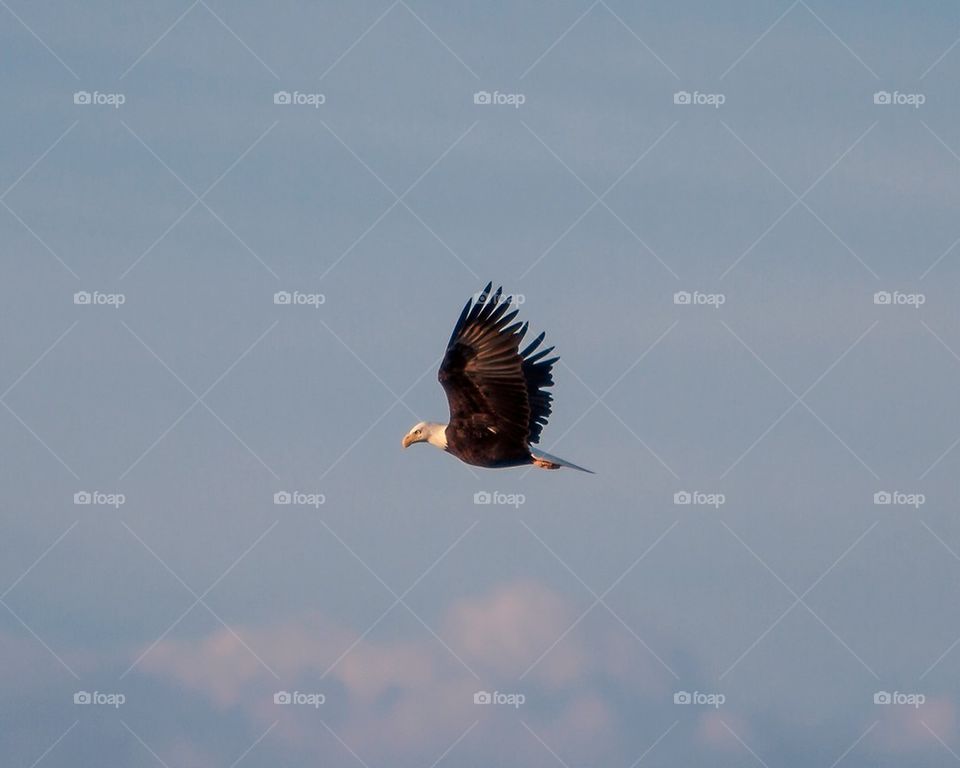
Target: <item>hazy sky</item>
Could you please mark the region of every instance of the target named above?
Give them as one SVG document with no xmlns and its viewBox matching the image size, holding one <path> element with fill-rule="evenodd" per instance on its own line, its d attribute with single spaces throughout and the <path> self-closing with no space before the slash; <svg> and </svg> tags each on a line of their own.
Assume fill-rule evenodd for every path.
<svg viewBox="0 0 960 768">
<path fill-rule="evenodd" d="M 83 3 L 0 2 L 0 237 L 2 258 L 0 628 L 0 750 L 10 766 L 525 766 L 943 766 L 960 759 L 960 528 L 956 517 L 960 463 L 960 95 L 960 10 L 954 2 L 483 2 Z M 598 473 L 472 469 L 424 445 L 401 451 L 400 438 L 418 420 L 447 418 L 435 370 L 460 307 L 490 279 L 522 297 L 521 315 L 558 347 L 554 412 L 542 446 Z"/>
</svg>

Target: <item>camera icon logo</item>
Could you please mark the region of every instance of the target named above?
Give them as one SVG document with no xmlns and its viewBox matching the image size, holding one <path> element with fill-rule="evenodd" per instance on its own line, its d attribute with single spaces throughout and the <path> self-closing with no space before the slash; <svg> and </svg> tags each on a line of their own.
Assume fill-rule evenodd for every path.
<svg viewBox="0 0 960 768">
<path fill-rule="evenodd" d="M 875 505 L 888 505 L 892 503 L 892 496 L 890 492 L 884 491 L 879 491 L 873 494 L 873 501 Z"/>
<path fill-rule="evenodd" d="M 474 704 L 480 705 L 484 705 L 491 704 L 492 700 L 492 696 L 489 692 L 485 691 L 478 691 L 474 693 L 473 698 Z"/>
<path fill-rule="evenodd" d="M 74 292 L 73 300 L 74 304 L 79 305 L 87 305 L 91 303 L 91 294 L 86 291 L 80 291 L 75 293 Z"/>
<path fill-rule="evenodd" d="M 273 94 L 273 103 L 277 105 L 284 105 L 291 104 L 292 99 L 291 93 L 286 91 L 278 91 Z"/>
<path fill-rule="evenodd" d="M 88 505 L 92 503 L 92 496 L 89 492 L 85 491 L 76 492 L 73 496 L 73 500 L 74 504 L 79 505 Z"/>
<path fill-rule="evenodd" d="M 91 694 L 86 691 L 78 691 L 73 694 L 73 700 L 74 704 L 79 705 L 87 705 L 91 703 L 92 699 Z"/>
<path fill-rule="evenodd" d="M 690 493 L 686 491 L 679 491 L 673 494 L 673 500 L 675 505 L 689 505 L 692 501 L 692 497 Z"/>
<path fill-rule="evenodd" d="M 91 104 L 92 98 L 91 93 L 86 91 L 78 91 L 73 94 L 73 103 L 77 105 L 86 105 Z"/>
<path fill-rule="evenodd" d="M 674 693 L 673 698 L 674 704 L 682 705 L 686 705 L 690 704 L 692 699 L 690 693 L 685 691 L 679 691 Z"/>
<path fill-rule="evenodd" d="M 873 298 L 874 304 L 879 305 L 887 305 L 891 304 L 892 298 L 891 294 L 886 291 L 880 291 L 875 293 Z"/>
<path fill-rule="evenodd" d="M 674 304 L 679 305 L 689 305 L 691 302 L 691 294 L 686 291 L 680 291 L 673 294 L 673 300 Z"/>
<path fill-rule="evenodd" d="M 286 491 L 280 491 L 273 494 L 273 501 L 275 505 L 289 505 L 292 501 L 292 497 L 290 493 Z"/>
<path fill-rule="evenodd" d="M 287 691 L 276 691 L 273 696 L 273 700 L 275 704 L 282 705 L 290 704 L 292 700 L 292 695 Z"/>
<path fill-rule="evenodd" d="M 890 92 L 884 91 L 876 91 L 873 96 L 873 103 L 876 105 L 888 105 L 892 103 L 892 96 Z"/>
<path fill-rule="evenodd" d="M 481 505 L 487 505 L 492 503 L 492 496 L 490 492 L 486 491 L 479 491 L 474 494 L 473 498 L 474 504 Z"/>
<path fill-rule="evenodd" d="M 279 291 L 274 293 L 273 300 L 274 304 L 279 305 L 287 305 L 291 304 L 292 298 L 291 294 L 286 291 Z"/>
<path fill-rule="evenodd" d="M 692 97 L 690 92 L 684 91 L 678 91 L 673 94 L 673 103 L 679 105 L 687 105 L 692 103 Z"/>
<path fill-rule="evenodd" d="M 892 700 L 891 693 L 884 691 L 879 691 L 874 694 L 873 698 L 874 704 L 881 705 L 889 705 Z"/>
<path fill-rule="evenodd" d="M 485 91 L 479 91 L 474 93 L 473 98 L 473 103 L 476 105 L 487 105 L 492 103 L 492 93 Z"/>
</svg>

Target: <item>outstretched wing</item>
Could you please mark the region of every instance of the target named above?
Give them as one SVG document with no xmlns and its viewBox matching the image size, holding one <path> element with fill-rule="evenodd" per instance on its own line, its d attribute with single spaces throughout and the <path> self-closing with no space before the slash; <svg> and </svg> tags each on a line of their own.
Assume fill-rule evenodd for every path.
<svg viewBox="0 0 960 768">
<path fill-rule="evenodd" d="M 466 304 L 451 336 L 437 376 L 448 397 L 451 427 L 480 435 L 487 432 L 522 446 L 537 441 L 551 411 L 551 395 L 543 389 L 552 385 L 551 367 L 558 358 L 543 360 L 552 348 L 532 354 L 543 340 L 543 333 L 521 353 L 518 347 L 527 330 L 527 323 L 512 323 L 518 312 L 510 310 L 512 297 L 504 297 L 500 288 L 492 295 L 490 283 L 479 298 Z"/>
<path fill-rule="evenodd" d="M 523 360 L 522 369 L 527 386 L 528 400 L 530 407 L 530 417 L 528 427 L 528 443 L 533 444 L 539 442 L 542 428 L 546 425 L 552 410 L 552 394 L 545 389 L 553 386 L 552 371 L 553 364 L 558 361 L 559 357 L 544 359 L 555 347 L 548 347 L 536 352 L 546 335 L 542 333 L 519 354 Z"/>
</svg>

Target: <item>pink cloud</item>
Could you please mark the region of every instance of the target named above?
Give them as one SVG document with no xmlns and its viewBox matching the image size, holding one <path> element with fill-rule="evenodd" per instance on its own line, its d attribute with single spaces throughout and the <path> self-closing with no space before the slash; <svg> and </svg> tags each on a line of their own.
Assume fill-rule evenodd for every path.
<svg viewBox="0 0 960 768">
<path fill-rule="evenodd" d="M 619 724 L 608 702 L 595 691 L 589 690 L 575 696 L 567 702 L 560 714 L 546 728 L 542 736 L 555 750 L 563 751 L 565 762 L 589 764 L 595 762 L 598 746 L 615 742 L 617 728 Z"/>
<path fill-rule="evenodd" d="M 699 742 L 713 749 L 721 749 L 725 751 L 746 751 L 737 737 L 749 746 L 753 741 L 747 723 L 744 719 L 731 712 L 713 709 L 706 711 L 700 715 L 696 728 L 696 737 Z"/>
<path fill-rule="evenodd" d="M 239 708 L 261 728 L 280 720 L 272 736 L 294 747 L 312 752 L 344 749 L 319 722 L 323 720 L 364 759 L 386 759 L 397 754 L 431 761 L 477 719 L 479 733 L 489 718 L 516 720 L 513 751 L 543 750 L 519 722 L 528 719 L 548 742 L 577 760 L 595 759 L 600 751 L 611 748 L 618 730 L 617 718 L 599 689 L 613 681 L 649 695 L 662 696 L 669 688 L 667 673 L 612 619 L 588 631 L 586 621 L 557 642 L 582 612 L 556 593 L 537 583 L 521 582 L 501 586 L 484 595 L 455 601 L 436 624 L 442 642 L 425 631 L 411 640 L 382 641 L 313 613 L 270 627 L 219 628 L 201 639 L 164 639 L 145 656 L 138 667 L 143 673 L 170 681 L 207 698 L 220 709 Z M 275 690 L 321 690 L 328 698 L 322 708 L 277 706 L 272 700 Z M 530 703 L 519 710 L 506 706 L 477 706 L 472 697 L 477 690 L 522 692 Z M 538 722 L 536 696 L 548 697 L 552 714 L 546 722 Z M 480 677 L 479 681 L 443 646 L 444 642 Z M 253 656 L 251 648 L 279 675 L 279 681 Z M 540 658 L 526 679 L 517 678 Z"/>
<path fill-rule="evenodd" d="M 538 584 L 522 582 L 503 586 L 486 596 L 461 600 L 453 605 L 444 624 L 447 640 L 470 663 L 479 665 L 498 677 L 514 678 L 520 675 L 549 649 L 549 653 L 541 659 L 539 674 L 554 684 L 563 684 L 575 680 L 582 674 L 586 659 L 576 642 L 555 643 L 577 618 L 566 602 L 555 593 Z"/>
<path fill-rule="evenodd" d="M 956 717 L 955 706 L 952 700 L 943 696 L 928 696 L 924 702 L 918 707 L 903 704 L 899 705 L 886 705 L 879 709 L 879 722 L 874 731 L 875 743 L 881 750 L 889 752 L 904 752 L 918 749 L 927 750 L 935 747 L 942 749 L 937 740 L 937 736 L 949 745 L 956 738 Z"/>
</svg>

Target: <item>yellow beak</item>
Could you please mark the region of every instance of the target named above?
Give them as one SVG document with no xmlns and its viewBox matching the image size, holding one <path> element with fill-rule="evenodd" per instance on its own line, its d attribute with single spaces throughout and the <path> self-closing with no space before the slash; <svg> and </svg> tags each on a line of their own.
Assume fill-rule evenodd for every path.
<svg viewBox="0 0 960 768">
<path fill-rule="evenodd" d="M 406 434 L 402 440 L 402 447 L 405 448 L 409 447 L 412 443 L 416 442 L 412 435 Z"/>
</svg>

